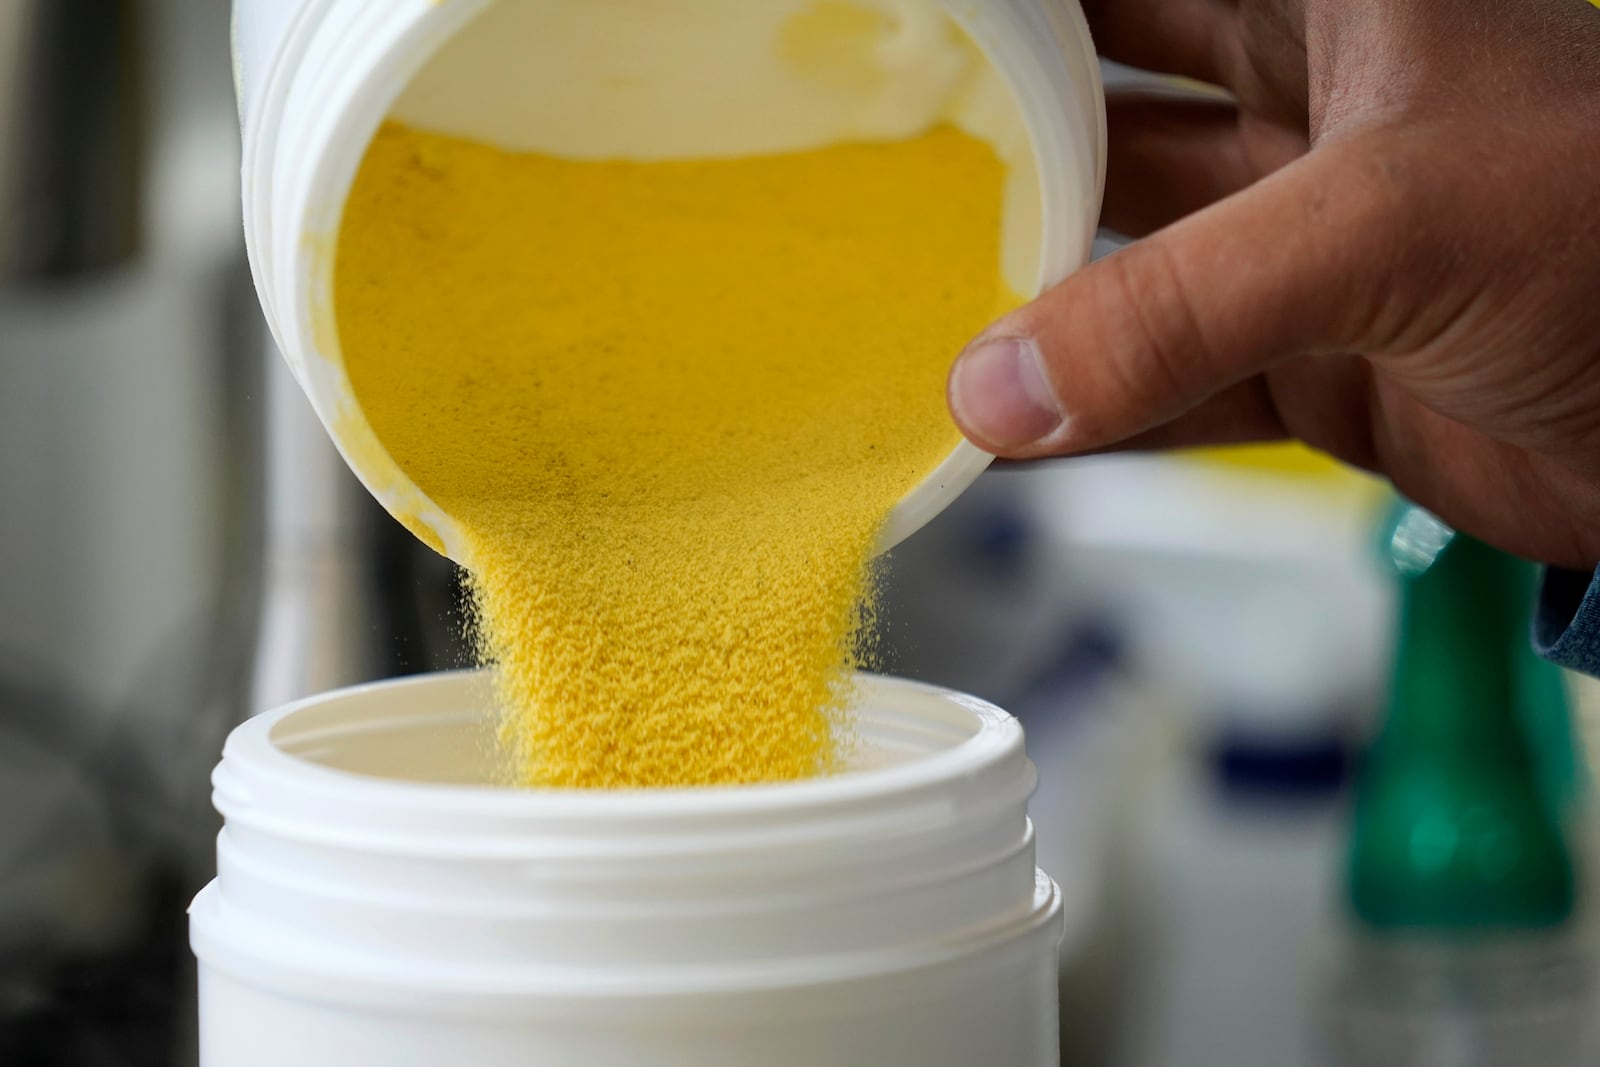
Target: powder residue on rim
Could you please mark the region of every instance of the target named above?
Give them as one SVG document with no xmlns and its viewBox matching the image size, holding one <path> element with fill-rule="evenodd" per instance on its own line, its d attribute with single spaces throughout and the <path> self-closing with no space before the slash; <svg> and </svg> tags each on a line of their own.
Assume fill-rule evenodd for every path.
<svg viewBox="0 0 1600 1067">
<path fill-rule="evenodd" d="M 505 748 L 517 782 L 537 785 L 607 787 L 728 784 L 801 778 L 830 770 L 847 726 L 850 672 L 874 543 L 891 508 L 959 442 L 944 407 L 944 378 L 954 351 L 1010 299 L 999 278 L 1003 166 L 986 144 L 946 126 L 905 142 L 844 145 L 785 155 L 697 161 L 585 163 L 512 152 L 390 124 L 372 142 L 346 207 L 336 265 L 335 298 L 343 359 L 366 418 L 399 467 L 460 526 L 485 658 L 495 663 Z"/>
</svg>

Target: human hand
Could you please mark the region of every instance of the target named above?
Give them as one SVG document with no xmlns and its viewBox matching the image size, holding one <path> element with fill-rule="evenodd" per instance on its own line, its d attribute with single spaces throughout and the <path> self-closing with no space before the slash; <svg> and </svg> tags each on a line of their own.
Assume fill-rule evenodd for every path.
<svg viewBox="0 0 1600 1067">
<path fill-rule="evenodd" d="M 1231 91 L 1235 104 L 1126 95 L 1107 99 L 1111 131 L 1104 224 L 1141 240 L 1079 272 L 975 339 L 951 371 L 950 403 L 959 426 L 977 444 L 1010 459 L 1292 438 L 1390 478 L 1400 492 L 1459 528 L 1518 555 L 1586 571 L 1600 563 L 1600 10 L 1576 0 L 1085 0 L 1097 43 L 1107 58 L 1217 84 Z"/>
</svg>

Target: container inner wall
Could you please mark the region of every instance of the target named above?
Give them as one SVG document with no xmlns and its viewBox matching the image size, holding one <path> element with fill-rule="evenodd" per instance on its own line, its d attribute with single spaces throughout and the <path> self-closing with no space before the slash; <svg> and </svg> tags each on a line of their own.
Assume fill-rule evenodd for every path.
<svg viewBox="0 0 1600 1067">
<path fill-rule="evenodd" d="M 389 117 L 422 129 L 572 160 L 711 159 L 805 151 L 843 142 L 900 140 L 946 122 L 991 145 L 1008 167 L 1002 270 L 1012 292 L 1035 293 L 1039 282 L 1042 222 L 1039 168 L 1023 117 L 1004 79 L 937 0 L 692 0 L 644 6 L 632 0 L 545 0 L 492 3 L 443 46 L 405 87 Z"/>
</svg>

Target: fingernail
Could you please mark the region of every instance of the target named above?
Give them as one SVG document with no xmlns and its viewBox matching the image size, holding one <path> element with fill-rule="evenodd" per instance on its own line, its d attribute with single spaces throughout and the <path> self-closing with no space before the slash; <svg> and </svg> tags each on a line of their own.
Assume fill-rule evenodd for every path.
<svg viewBox="0 0 1600 1067">
<path fill-rule="evenodd" d="M 950 403 L 957 420 L 965 430 L 998 449 L 1028 445 L 1048 435 L 1061 425 L 1063 416 L 1044 372 L 1038 348 L 1032 340 L 1024 338 L 998 338 L 976 342 L 958 359 L 950 380 Z"/>
</svg>

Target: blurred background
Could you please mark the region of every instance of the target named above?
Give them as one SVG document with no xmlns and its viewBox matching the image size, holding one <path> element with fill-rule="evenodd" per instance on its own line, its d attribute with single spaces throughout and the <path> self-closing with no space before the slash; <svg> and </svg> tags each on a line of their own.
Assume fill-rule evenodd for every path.
<svg viewBox="0 0 1600 1067">
<path fill-rule="evenodd" d="M 183 909 L 211 873 L 215 829 L 207 778 L 228 729 L 252 713 L 337 684 L 465 664 L 457 574 L 388 519 L 345 471 L 266 337 L 245 264 L 238 215 L 238 140 L 223 0 L 0 0 L 0 834 L 0 1065 L 188 1065 L 194 1061 L 192 972 Z M 888 667 L 990 698 L 1023 718 L 1042 783 L 1033 805 L 1042 865 L 1063 884 L 1069 914 L 1062 956 L 1063 1062 L 1114 1067 L 1294 1067 L 1301 1064 L 1591 1063 L 1592 947 L 1585 896 L 1590 829 L 1585 685 L 1560 678 L 1550 736 L 1573 770 L 1559 815 L 1577 864 L 1577 904 L 1557 922 L 1484 940 L 1459 937 L 1451 925 L 1358 923 L 1347 887 L 1356 768 L 1389 709 L 1399 586 L 1378 545 L 1389 501 L 1382 487 L 1294 449 L 1257 449 L 1212 456 L 1114 457 L 992 473 L 885 566 Z"/>
</svg>

